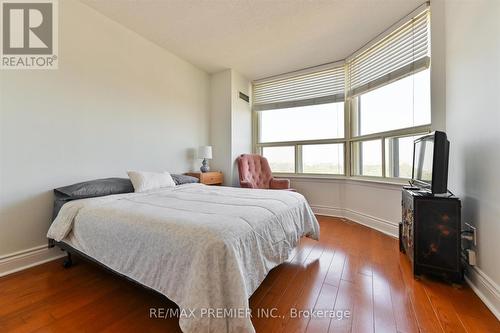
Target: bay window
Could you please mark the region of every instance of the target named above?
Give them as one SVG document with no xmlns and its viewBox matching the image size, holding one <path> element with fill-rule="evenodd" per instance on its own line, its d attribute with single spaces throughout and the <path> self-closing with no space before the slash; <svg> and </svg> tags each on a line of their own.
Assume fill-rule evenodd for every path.
<svg viewBox="0 0 500 333">
<path fill-rule="evenodd" d="M 396 25 L 394 29 L 375 40 L 343 61 L 332 64 L 254 82 L 253 93 L 255 121 L 254 142 L 256 152 L 268 158 L 273 172 L 292 174 L 334 175 L 359 177 L 410 178 L 413 154 L 413 139 L 430 131 L 431 116 L 430 97 L 430 20 L 428 7 L 424 5 Z"/>
</svg>

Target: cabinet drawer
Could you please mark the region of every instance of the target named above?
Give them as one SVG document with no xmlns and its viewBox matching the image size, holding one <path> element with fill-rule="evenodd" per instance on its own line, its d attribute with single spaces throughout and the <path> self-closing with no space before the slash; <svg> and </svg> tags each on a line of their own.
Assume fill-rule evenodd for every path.
<svg viewBox="0 0 500 333">
<path fill-rule="evenodd" d="M 201 183 L 206 184 L 221 184 L 223 181 L 222 177 L 222 173 L 213 172 L 209 172 L 211 173 L 201 174 L 200 179 Z"/>
</svg>

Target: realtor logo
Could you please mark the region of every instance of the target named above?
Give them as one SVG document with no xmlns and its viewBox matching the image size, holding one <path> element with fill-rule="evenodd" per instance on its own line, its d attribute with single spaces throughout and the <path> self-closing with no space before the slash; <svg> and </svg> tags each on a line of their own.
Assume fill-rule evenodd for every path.
<svg viewBox="0 0 500 333">
<path fill-rule="evenodd" d="M 1 56 L 0 69 L 57 69 L 58 63 L 57 51 L 58 49 L 58 24 L 57 0 L 0 0 L 1 15 Z"/>
</svg>

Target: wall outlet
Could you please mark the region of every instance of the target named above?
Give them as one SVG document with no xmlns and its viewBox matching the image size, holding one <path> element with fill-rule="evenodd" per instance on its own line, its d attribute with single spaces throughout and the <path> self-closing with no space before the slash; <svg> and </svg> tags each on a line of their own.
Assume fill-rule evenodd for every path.
<svg viewBox="0 0 500 333">
<path fill-rule="evenodd" d="M 476 254 L 474 250 L 468 249 L 467 250 L 467 256 L 468 264 L 471 266 L 475 266 L 476 264 Z"/>
<path fill-rule="evenodd" d="M 475 248 L 477 245 L 477 228 L 466 222 L 464 223 L 468 230 L 472 231 L 472 240 Z"/>
</svg>

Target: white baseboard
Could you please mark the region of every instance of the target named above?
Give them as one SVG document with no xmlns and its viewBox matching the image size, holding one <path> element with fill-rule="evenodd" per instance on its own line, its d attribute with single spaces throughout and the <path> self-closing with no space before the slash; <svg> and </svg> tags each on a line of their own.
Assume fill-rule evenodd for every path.
<svg viewBox="0 0 500 333">
<path fill-rule="evenodd" d="M 465 279 L 471 288 L 496 317 L 500 321 L 500 289 L 498 285 L 488 276 L 481 270 L 477 267 L 469 266 L 467 275 L 466 275 Z"/>
<path fill-rule="evenodd" d="M 0 257 L 0 277 L 32 267 L 64 256 L 65 254 L 61 252 L 59 248 L 47 248 L 47 245 L 44 245 L 13 253 Z"/>
<path fill-rule="evenodd" d="M 310 205 L 310 206 L 315 214 L 327 216 L 338 217 L 344 217 L 344 211 L 342 208 L 325 206 L 317 205 Z"/>
<path fill-rule="evenodd" d="M 311 205 L 312 210 L 316 214 L 329 216 L 346 218 L 352 221 L 366 226 L 381 232 L 392 237 L 398 238 L 398 226 L 396 223 L 366 214 L 349 209 L 342 208 L 317 205 Z"/>
</svg>

